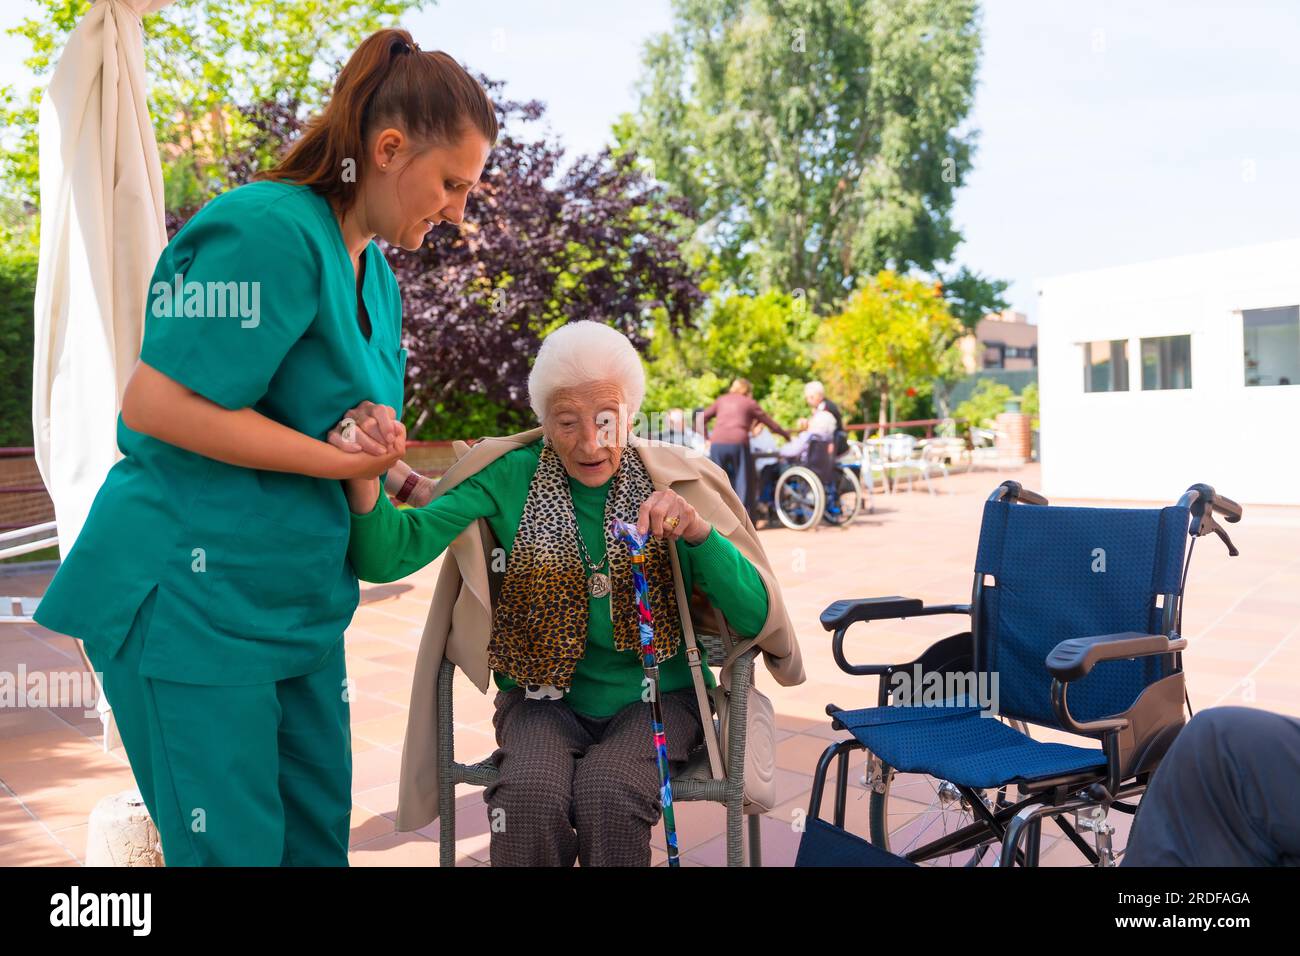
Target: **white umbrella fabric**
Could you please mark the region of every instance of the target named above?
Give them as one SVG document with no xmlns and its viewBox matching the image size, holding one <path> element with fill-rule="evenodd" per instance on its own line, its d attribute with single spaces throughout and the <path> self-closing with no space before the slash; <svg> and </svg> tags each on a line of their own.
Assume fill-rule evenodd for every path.
<svg viewBox="0 0 1300 956">
<path fill-rule="evenodd" d="M 118 457 L 116 423 L 123 392 L 141 348 L 148 282 L 166 240 L 161 169 L 146 96 L 142 16 L 168 6 L 173 0 L 97 0 L 71 34 L 39 106 L 41 237 L 34 313 L 33 424 L 36 462 L 54 504 L 61 554 L 66 555 L 81 530 L 95 494 Z"/>
</svg>

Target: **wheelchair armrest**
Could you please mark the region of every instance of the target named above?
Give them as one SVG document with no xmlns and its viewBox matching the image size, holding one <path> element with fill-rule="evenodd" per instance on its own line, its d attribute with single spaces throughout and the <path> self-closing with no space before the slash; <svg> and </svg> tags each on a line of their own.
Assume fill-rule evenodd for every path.
<svg viewBox="0 0 1300 956">
<path fill-rule="evenodd" d="M 1068 639 L 1059 643 L 1048 655 L 1045 661 L 1046 667 L 1055 679 L 1064 683 L 1083 679 L 1099 662 L 1157 655 L 1183 650 L 1187 641 L 1176 636 L 1172 639 L 1164 635 L 1133 632 L 1120 633 Z"/>
<path fill-rule="evenodd" d="M 970 606 L 957 604 L 926 606 L 919 599 L 891 596 L 866 599 L 847 599 L 832 603 L 819 617 L 823 627 L 834 631 L 832 651 L 836 663 L 844 672 L 857 676 L 883 675 L 896 665 L 855 665 L 848 662 L 843 653 L 843 641 L 848 628 L 855 622 L 948 614 L 970 614 Z"/>
<path fill-rule="evenodd" d="M 890 596 L 864 599 L 845 599 L 834 602 L 825 609 L 820 616 L 821 625 L 828 631 L 846 628 L 853 623 L 872 620 L 893 619 L 924 615 L 927 610 L 920 599 Z"/>
</svg>

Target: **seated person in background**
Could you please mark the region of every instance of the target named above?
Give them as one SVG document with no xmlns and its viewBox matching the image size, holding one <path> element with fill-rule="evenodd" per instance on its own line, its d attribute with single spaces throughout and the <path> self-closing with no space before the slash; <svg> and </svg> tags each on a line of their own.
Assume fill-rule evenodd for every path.
<svg viewBox="0 0 1300 956">
<path fill-rule="evenodd" d="M 777 445 L 774 435 L 763 422 L 755 422 L 750 435 L 750 445 L 751 453 L 755 459 L 756 463 L 761 464 L 760 459 L 770 459 L 775 457 L 777 452 Z"/>
<path fill-rule="evenodd" d="M 805 461 L 808 447 L 814 441 L 830 442 L 834 440 L 836 429 L 835 418 L 829 411 L 817 411 L 808 421 L 806 428 L 788 442 L 776 449 L 777 460 L 769 462 L 761 468 L 759 485 L 760 489 L 760 500 L 764 502 L 772 501 L 776 482 L 783 471 L 791 465 Z M 770 522 L 775 516 L 769 515 Z"/>
<path fill-rule="evenodd" d="M 804 458 L 810 442 L 819 440 L 828 442 L 833 441 L 836 429 L 835 417 L 829 412 L 824 410 L 815 413 L 809 420 L 807 427 L 790 441 L 779 448 L 777 453 L 781 459 L 787 461 Z"/>
<path fill-rule="evenodd" d="M 696 431 L 686 427 L 685 420 L 685 411 L 681 408 L 672 408 L 667 411 L 662 427 L 658 429 L 652 429 L 648 437 L 652 439 L 684 446 L 698 452 L 705 452 L 707 444 L 706 439 Z"/>
<path fill-rule="evenodd" d="M 809 381 L 804 388 L 804 397 L 810 407 L 814 412 L 821 411 L 829 411 L 835 418 L 835 431 L 834 436 L 836 444 L 835 451 L 836 455 L 843 455 L 848 449 L 848 434 L 845 428 L 842 413 L 838 405 L 826 397 L 824 386 L 820 381 Z"/>
</svg>

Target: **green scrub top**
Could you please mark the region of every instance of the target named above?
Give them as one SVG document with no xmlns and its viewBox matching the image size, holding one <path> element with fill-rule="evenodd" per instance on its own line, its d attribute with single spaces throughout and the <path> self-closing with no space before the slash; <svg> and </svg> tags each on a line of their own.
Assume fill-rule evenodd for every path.
<svg viewBox="0 0 1300 956">
<path fill-rule="evenodd" d="M 34 616 L 43 627 L 80 638 L 92 649 L 113 655 L 126 637 L 139 605 L 156 585 L 159 592 L 139 671 L 144 676 L 198 684 L 253 684 L 307 674 L 341 651 L 342 637 L 359 601 L 358 581 L 346 559 L 350 514 L 340 481 L 232 466 L 182 449 L 128 428 L 118 416 L 117 439 L 124 457 L 111 469 L 92 505 L 85 526 L 55 575 Z M 151 279 L 141 360 L 228 410 L 247 407 L 321 441 L 347 410 L 365 399 L 401 409 L 406 353 L 401 346 L 401 302 L 396 280 L 376 244 L 366 247 L 362 294 L 372 327 L 369 341 L 359 328 L 355 274 L 331 206 L 306 186 L 264 181 L 241 186 L 210 201 L 164 248 Z"/>
</svg>

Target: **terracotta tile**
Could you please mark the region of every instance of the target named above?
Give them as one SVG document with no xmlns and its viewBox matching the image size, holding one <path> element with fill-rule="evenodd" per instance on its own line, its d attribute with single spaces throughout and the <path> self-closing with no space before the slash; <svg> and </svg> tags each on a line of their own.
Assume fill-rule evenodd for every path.
<svg viewBox="0 0 1300 956">
<path fill-rule="evenodd" d="M 392 670 L 388 666 L 377 663 L 369 658 L 352 655 L 349 651 L 347 659 L 347 674 L 350 678 L 361 679 L 373 674 Z"/>
<path fill-rule="evenodd" d="M 355 847 L 375 839 L 395 832 L 393 821 L 381 814 L 374 813 L 361 806 L 354 804 L 351 818 L 350 847 Z"/>
<path fill-rule="evenodd" d="M 438 845 L 418 834 L 406 833 L 389 833 L 351 848 L 349 854 L 350 866 L 436 866 L 438 862 Z"/>
<path fill-rule="evenodd" d="M 16 707 L 12 708 L 0 708 L 0 739 L 19 737 L 27 737 L 46 732 L 57 732 L 68 727 L 67 723 L 63 721 L 49 708 L 27 707 Z"/>
<path fill-rule="evenodd" d="M 394 668 L 408 675 L 412 674 L 415 668 L 417 653 L 413 650 L 404 650 L 400 652 L 379 656 L 372 659 L 376 662 Z"/>
<path fill-rule="evenodd" d="M 405 709 L 376 695 L 366 693 L 354 687 L 354 692 L 349 703 L 351 722 L 354 728 L 361 723 L 380 718 L 389 717 L 400 714 L 405 716 Z"/>
<path fill-rule="evenodd" d="M 356 678 L 353 683 L 354 691 L 366 695 L 385 697 L 395 692 L 409 693 L 411 685 L 412 677 L 410 673 L 394 669 L 388 669 L 373 673 L 363 677 Z"/>
<path fill-rule="evenodd" d="M 398 784 L 396 779 L 376 787 L 365 788 L 358 785 L 355 773 L 355 756 L 354 758 L 353 800 L 355 804 L 364 810 L 379 815 L 395 815 L 397 803 Z"/>
<path fill-rule="evenodd" d="M 345 639 L 345 652 L 349 662 L 355 659 L 372 659 L 376 657 L 396 653 L 403 650 L 402 646 L 391 641 L 367 633 L 361 634 L 355 626 L 347 632 Z"/>
<path fill-rule="evenodd" d="M 827 739 L 817 736 L 805 734 L 795 734 L 778 743 L 776 750 L 776 762 L 778 767 L 807 774 L 812 774 L 819 759 L 830 743 Z"/>
<path fill-rule="evenodd" d="M 80 862 L 65 846 L 52 836 L 42 832 L 40 835 L 5 845 L 0 850 L 0 860 L 6 866 L 79 866 Z"/>
<path fill-rule="evenodd" d="M 0 846 L 32 838 L 37 832 L 44 832 L 37 821 L 16 797 L 0 790 Z M 4 851 L 0 851 L 1 858 Z"/>
<path fill-rule="evenodd" d="M 353 788 L 354 794 L 390 783 L 396 783 L 399 777 L 400 767 L 400 752 L 376 747 L 353 755 Z"/>
<path fill-rule="evenodd" d="M 876 510 L 847 529 L 800 534 L 780 528 L 759 533 L 777 572 L 802 646 L 807 683 L 781 688 L 760 667 L 759 686 L 774 700 L 778 730 L 778 804 L 762 821 L 766 865 L 789 865 L 797 848 L 796 819 L 806 813 L 815 763 L 827 743 L 848 735 L 832 730 L 824 706 L 864 707 L 874 704 L 877 681 L 844 675 L 831 659 L 831 642 L 817 618 L 828 602 L 848 596 L 910 595 L 933 604 L 967 600 L 982 500 L 1007 475 L 985 471 L 954 475 L 940 483 L 946 493 L 933 496 L 917 490 L 875 496 Z M 1300 557 L 1293 546 L 1298 509 L 1252 507 L 1232 533 L 1243 555 L 1230 560 L 1212 539 L 1198 545 L 1190 575 L 1183 631 L 1193 639 L 1186 657 L 1189 693 L 1198 710 L 1217 703 L 1240 704 L 1300 715 Z M 412 835 L 393 830 L 400 759 L 414 663 L 441 561 L 436 561 L 400 582 L 362 586 L 362 602 L 346 635 L 348 667 L 358 689 L 351 703 L 354 756 L 353 862 L 358 865 L 436 865 L 437 822 Z M 40 817 L 37 823 L 0 787 L 0 862 L 74 864 L 84 849 L 85 818 L 99 797 L 128 785 L 131 776 L 120 747 L 106 756 L 99 747 L 99 722 L 70 710 L 32 709 L 28 712 L 0 711 L 0 778 Z M 845 646 L 851 660 L 876 663 L 909 661 L 935 640 L 962 628 L 960 617 L 937 617 L 855 626 Z M 0 625 L 0 670 L 65 668 L 81 659 L 76 641 L 33 625 Z M 484 757 L 496 747 L 491 725 L 496 687 L 483 694 L 459 671 L 454 686 L 457 755 L 463 760 Z M 723 862 L 725 810 L 714 803 L 678 803 L 677 815 L 686 866 Z M 482 865 L 488 858 L 488 823 L 480 788 L 457 785 L 458 865 Z M 866 834 L 869 801 L 860 781 L 864 754 L 855 750 L 850 759 L 847 823 L 853 832 Z M 1055 837 L 1044 846 L 1044 863 L 1067 863 L 1075 848 Z M 20 579 L 40 594 L 50 579 L 45 573 L 5 580 L 11 593 Z M 652 864 L 665 863 L 660 827 L 651 843 Z M 1034 739 L 1079 742 L 1068 735 L 1035 728 Z M 1039 482 L 1036 466 L 1014 474 L 1030 488 Z M 828 813 L 835 779 L 832 767 L 824 810 Z M 1113 813 L 1112 821 L 1122 833 L 1129 820 Z"/>
<path fill-rule="evenodd" d="M 354 742 L 360 738 L 385 747 L 400 749 L 404 739 L 407 723 L 407 715 L 400 711 L 390 715 L 353 724 L 352 730 Z"/>
</svg>

